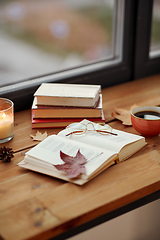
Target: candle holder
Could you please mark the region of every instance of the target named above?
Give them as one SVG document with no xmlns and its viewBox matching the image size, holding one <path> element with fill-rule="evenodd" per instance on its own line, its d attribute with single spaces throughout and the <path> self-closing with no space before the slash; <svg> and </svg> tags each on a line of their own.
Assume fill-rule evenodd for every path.
<svg viewBox="0 0 160 240">
<path fill-rule="evenodd" d="M 0 143 L 4 143 L 9 141 L 13 138 L 14 132 L 14 105 L 12 101 L 4 98 L 0 98 Z"/>
</svg>

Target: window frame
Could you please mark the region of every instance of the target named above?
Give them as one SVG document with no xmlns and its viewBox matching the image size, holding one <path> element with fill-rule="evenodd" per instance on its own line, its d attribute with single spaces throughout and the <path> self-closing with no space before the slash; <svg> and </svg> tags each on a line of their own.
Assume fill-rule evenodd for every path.
<svg viewBox="0 0 160 240">
<path fill-rule="evenodd" d="M 15 111 L 19 111 L 31 108 L 33 100 L 33 95 L 36 90 L 39 86 L 41 82 L 57 82 L 62 83 L 97 84 L 101 84 L 102 88 L 111 86 L 123 83 L 129 81 L 133 80 L 135 78 L 134 74 L 135 70 L 133 66 L 136 66 L 135 60 L 138 55 L 134 54 L 138 46 L 138 38 L 137 31 L 135 27 L 137 23 L 141 24 L 137 20 L 137 12 L 141 14 L 137 9 L 141 10 L 140 5 L 141 1 L 144 3 L 145 0 L 138 0 L 134 1 L 130 0 L 124 0 L 124 15 L 123 38 L 122 57 L 121 61 L 119 60 L 115 60 L 113 65 L 111 65 L 111 62 L 102 61 L 98 63 L 99 67 L 98 69 L 94 69 L 94 65 L 89 65 L 88 68 L 92 68 L 92 71 L 87 71 L 79 72 L 77 67 L 66 71 L 62 71 L 41 76 L 34 78 L 27 79 L 19 83 L 17 83 L 0 88 L 0 96 L 11 99 L 15 105 Z M 135 45 L 135 37 L 137 41 Z M 28 84 L 26 86 L 26 80 Z"/>
<path fill-rule="evenodd" d="M 148 76 L 153 74 L 157 74 L 160 73 L 160 56 L 155 57 L 151 58 L 149 53 L 150 53 L 151 32 L 152 22 L 152 13 L 154 0 L 140 0 L 139 2 L 138 0 L 137 15 L 137 21 L 136 26 L 137 26 L 136 30 L 135 45 L 135 51 L 134 70 L 133 79 L 136 79 Z"/>
</svg>

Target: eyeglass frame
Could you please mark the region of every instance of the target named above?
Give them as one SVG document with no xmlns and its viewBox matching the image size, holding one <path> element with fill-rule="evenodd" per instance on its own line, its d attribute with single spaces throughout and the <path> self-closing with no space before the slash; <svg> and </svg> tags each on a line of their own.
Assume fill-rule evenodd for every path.
<svg viewBox="0 0 160 240">
<path fill-rule="evenodd" d="M 112 131 L 111 132 L 104 130 L 100 130 L 96 129 L 93 123 L 91 122 L 90 122 L 86 124 L 82 123 L 79 123 L 85 126 L 85 129 L 83 130 L 72 131 L 64 136 L 69 136 L 73 134 L 78 135 L 82 135 L 86 133 L 88 131 L 95 131 L 101 134 L 101 133 L 103 134 L 104 132 L 104 135 L 108 135 L 109 134 L 117 136 L 119 134 L 113 133 L 112 132 Z M 91 130 L 87 128 L 88 125 L 92 125 L 93 129 L 91 129 Z M 76 134 L 76 132 L 82 132 L 82 134 Z M 65 128 L 69 129 L 69 126 L 73 124 L 71 124 Z M 108 125 L 110 128 L 112 130 L 112 129 L 113 128 Z M 98 124 L 101 126 L 104 126 L 102 125 Z"/>
</svg>

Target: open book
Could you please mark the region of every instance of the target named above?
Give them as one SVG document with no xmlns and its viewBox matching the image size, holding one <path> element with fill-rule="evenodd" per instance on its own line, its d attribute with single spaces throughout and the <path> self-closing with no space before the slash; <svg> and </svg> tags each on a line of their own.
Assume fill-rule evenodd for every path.
<svg viewBox="0 0 160 240">
<path fill-rule="evenodd" d="M 86 133 L 81 135 L 70 134 L 69 136 L 65 136 L 69 133 L 69 129 L 65 129 L 58 133 L 58 135 L 52 135 L 48 137 L 36 146 L 27 152 L 25 157 L 23 161 L 18 164 L 21 167 L 35 171 L 78 184 L 82 185 L 96 176 L 107 168 L 116 163 L 124 161 L 136 152 L 146 145 L 145 138 L 141 136 L 136 135 L 113 129 L 111 132 L 118 135 L 109 134 L 105 135 L 99 133 L 95 131 L 86 131 Z M 87 160 L 85 164 L 85 173 L 73 179 L 68 178 L 65 173 L 57 169 L 54 165 L 60 164 L 64 164 L 60 156 L 61 151 L 66 154 L 74 157 L 79 150 L 81 153 Z M 82 122 L 86 125 L 89 121 L 84 119 Z"/>
</svg>

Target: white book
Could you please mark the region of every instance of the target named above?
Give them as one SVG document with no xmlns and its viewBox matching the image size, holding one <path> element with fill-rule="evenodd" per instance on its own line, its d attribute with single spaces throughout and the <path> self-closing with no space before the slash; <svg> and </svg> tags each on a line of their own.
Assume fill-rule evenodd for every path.
<svg viewBox="0 0 160 240">
<path fill-rule="evenodd" d="M 55 177 L 61 179 L 72 182 L 76 184 L 82 185 L 87 182 L 110 166 L 118 162 L 122 162 L 127 159 L 136 152 L 146 145 L 146 142 L 144 137 L 137 135 L 128 133 L 114 129 L 112 131 L 115 135 L 110 134 L 106 135 L 100 134 L 94 131 L 89 131 L 82 135 L 76 135 L 72 134 L 68 136 L 69 130 L 65 129 L 56 135 L 52 135 L 48 137 L 43 141 L 33 148 L 27 152 L 25 157 L 18 165 L 21 167 L 35 171 Z M 66 154 L 74 158 L 79 150 L 87 160 L 84 166 L 85 166 L 85 173 L 81 174 L 77 178 L 69 179 L 65 172 L 57 170 L 55 165 L 64 163 L 60 156 L 61 151 Z M 91 121 L 85 120 L 81 121 L 85 124 L 89 123 Z M 95 123 L 91 122 L 93 123 L 95 127 Z"/>
<path fill-rule="evenodd" d="M 95 107 L 99 99 L 99 95 L 101 92 L 101 86 L 99 85 L 92 85 L 72 84 L 66 84 L 60 83 L 62 84 L 52 83 L 42 83 L 35 93 L 34 96 L 36 97 L 37 101 L 37 105 L 45 105 L 62 106 L 66 106 L 87 107 Z"/>
<path fill-rule="evenodd" d="M 102 116 L 102 94 L 100 94 L 99 100 L 95 108 L 87 107 L 81 107 L 65 106 L 61 106 L 37 105 L 37 100 L 38 99 L 34 98 L 31 110 L 34 118 L 83 118 L 81 119 L 88 118 L 101 118 Z"/>
</svg>

